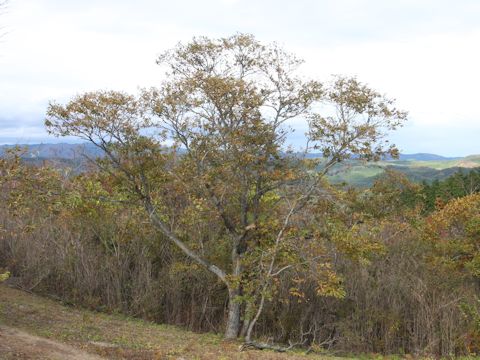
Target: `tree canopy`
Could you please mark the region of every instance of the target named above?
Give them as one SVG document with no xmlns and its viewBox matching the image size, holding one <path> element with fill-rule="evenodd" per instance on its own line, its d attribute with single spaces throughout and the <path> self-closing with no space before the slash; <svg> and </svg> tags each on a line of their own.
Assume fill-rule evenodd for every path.
<svg viewBox="0 0 480 360">
<path fill-rule="evenodd" d="M 386 154 L 397 155 L 397 149 L 386 140 L 386 135 L 404 122 L 406 113 L 395 108 L 394 102 L 354 78 L 336 77 L 330 85 L 303 78 L 297 73 L 302 61 L 276 44 L 263 45 L 250 35 L 238 34 L 227 38 L 211 39 L 202 36 L 165 52 L 156 61 L 167 69 L 165 79 L 157 88 L 143 90 L 136 96 L 114 91 L 90 92 L 76 97 L 66 104 L 50 103 L 45 124 L 49 132 L 58 136 L 76 136 L 94 144 L 103 150 L 106 156 L 96 162 L 101 170 L 114 176 L 129 195 L 129 199 L 142 204 L 153 226 L 184 253 L 188 259 L 210 271 L 228 288 L 230 304 L 225 336 L 233 339 L 241 333 L 241 317 L 245 319 L 243 332 L 250 338 L 252 330 L 275 286 L 275 278 L 285 271 L 311 269 L 318 279 L 319 293 L 341 296 L 340 283 L 328 264 L 329 260 L 323 248 L 314 246 L 312 223 L 305 214 L 316 209 L 319 202 L 334 197 L 322 179 L 335 164 L 351 157 L 376 161 Z M 304 153 L 316 149 L 322 152 L 324 158 L 316 162 L 288 148 L 289 121 L 294 119 L 306 121 L 309 127 Z M 199 238 L 196 229 L 207 221 L 211 226 L 208 238 Z"/>
</svg>

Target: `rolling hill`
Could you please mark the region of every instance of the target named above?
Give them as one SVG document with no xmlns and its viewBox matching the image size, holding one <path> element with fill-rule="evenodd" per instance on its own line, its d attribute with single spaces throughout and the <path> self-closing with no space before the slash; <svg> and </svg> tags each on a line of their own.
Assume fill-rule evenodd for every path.
<svg viewBox="0 0 480 360">
<path fill-rule="evenodd" d="M 375 163 L 364 163 L 352 161 L 345 164 L 337 168 L 336 173 L 330 176 L 331 181 L 337 183 L 345 182 L 350 185 L 357 186 L 369 186 L 387 169 L 393 170 L 403 173 L 411 180 L 416 182 L 440 180 L 444 179 L 459 171 L 466 172 L 480 168 L 480 155 L 473 155 L 461 158 L 444 158 L 431 154 L 427 157 L 421 154 L 402 155 L 399 160 L 386 160 Z M 429 157 L 432 160 L 424 160 Z"/>
<path fill-rule="evenodd" d="M 424 181 L 430 182 L 436 180 L 441 180 L 459 171 L 469 171 L 475 168 L 480 168 L 480 155 L 472 155 L 464 157 L 448 157 L 427 153 L 417 153 L 415 154 L 400 154 L 399 159 L 388 158 L 376 163 L 365 163 L 354 160 L 349 161 L 336 167 L 330 175 L 330 180 L 335 183 L 345 183 L 352 186 L 370 186 L 387 168 L 404 173 L 410 180 L 419 182 Z M 54 161 L 56 165 L 73 167 L 81 169 L 86 157 L 93 158 L 102 156 L 102 152 L 94 146 L 88 143 L 76 144 L 60 143 L 58 144 L 43 144 L 19 145 L 23 150 L 23 157 L 27 162 L 39 164 L 45 161 Z M 0 156 L 4 155 L 7 150 L 13 148 L 15 145 L 0 145 Z M 321 153 L 312 153 L 307 155 L 307 158 L 321 158 Z"/>
</svg>

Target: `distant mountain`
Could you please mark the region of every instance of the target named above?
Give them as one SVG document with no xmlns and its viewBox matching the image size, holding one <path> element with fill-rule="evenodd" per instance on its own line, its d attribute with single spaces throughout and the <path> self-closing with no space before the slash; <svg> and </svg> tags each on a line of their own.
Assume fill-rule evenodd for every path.
<svg viewBox="0 0 480 360">
<path fill-rule="evenodd" d="M 405 161 L 434 161 L 453 160 L 460 159 L 460 157 L 447 157 L 439 155 L 427 153 L 416 153 L 412 154 L 400 154 L 398 159 L 394 159 L 390 156 L 388 156 L 383 160 L 388 161 L 398 161 L 396 160 Z M 322 153 L 310 153 L 305 156 L 307 158 L 318 158 L 322 157 Z"/>
<path fill-rule="evenodd" d="M 411 181 L 418 182 L 422 182 L 424 181 L 429 183 L 436 180 L 442 180 L 453 175 L 454 174 L 460 172 L 465 173 L 470 171 L 474 168 L 461 167 L 459 166 L 449 167 L 442 169 L 436 169 L 428 167 L 416 167 L 394 166 L 388 166 L 389 169 L 397 171 L 402 173 L 406 175 Z"/>
<path fill-rule="evenodd" d="M 6 150 L 18 147 L 23 151 L 22 157 L 33 159 L 59 159 L 72 160 L 80 158 L 86 155 L 89 157 L 98 157 L 103 155 L 102 151 L 92 144 L 88 143 L 73 144 L 65 143 L 59 143 L 57 144 L 32 144 L 4 145 L 0 145 L 0 157 L 4 154 Z"/>
<path fill-rule="evenodd" d="M 459 157 L 446 157 L 434 154 L 424 153 L 417 153 L 413 154 L 400 154 L 399 159 L 397 160 L 410 161 L 410 160 L 417 161 L 433 161 L 452 160 L 459 159 Z M 391 160 L 393 159 L 389 159 L 387 160 Z"/>
<path fill-rule="evenodd" d="M 425 181 L 429 182 L 443 179 L 458 171 L 467 171 L 480 168 L 480 155 L 472 155 L 464 157 L 446 157 L 434 154 L 424 153 L 400 154 L 399 159 L 390 158 L 374 163 L 366 163 L 354 160 L 347 161 L 334 168 L 329 178 L 334 183 L 345 183 L 355 186 L 369 186 L 387 169 L 392 169 L 403 173 L 413 181 Z M 85 171 L 85 155 L 90 158 L 103 157 L 103 152 L 92 144 L 88 143 L 76 144 L 60 143 L 58 144 L 47 144 L 17 145 L 24 149 L 23 157 L 28 163 L 41 164 L 47 161 L 52 161 L 56 166 L 72 168 L 77 172 Z M 11 149 L 15 145 L 0 145 L 0 157 L 4 154 L 7 149 Z M 321 153 L 310 153 L 305 156 L 310 159 L 323 157 Z"/>
<path fill-rule="evenodd" d="M 465 161 L 480 162 L 480 155 L 476 154 L 477 155 L 470 155 L 463 158 Z"/>
<path fill-rule="evenodd" d="M 29 144 L 7 145 L 0 145 L 0 157 L 4 152 L 5 150 L 17 146 L 27 150 L 25 157 L 30 157 L 66 159 L 73 159 L 83 154 L 91 156 L 101 156 L 103 152 L 91 143 L 78 143 L 74 144 L 70 143 L 47 143 L 45 144 Z M 400 154 L 399 159 L 392 159 L 391 157 L 387 157 L 384 161 L 438 161 L 463 159 L 459 157 L 446 157 L 439 155 L 427 153 L 416 153 L 414 154 Z M 318 158 L 322 157 L 322 153 L 308 153 L 305 158 Z M 465 160 L 469 160 L 473 158 L 480 159 L 480 155 L 465 156 Z"/>
<path fill-rule="evenodd" d="M 330 180 L 335 183 L 344 183 L 355 186 L 366 187 L 370 186 L 384 173 L 386 169 L 394 170 L 405 174 L 411 181 L 418 182 L 424 181 L 429 182 L 436 180 L 441 180 L 446 178 L 457 172 L 467 172 L 480 169 L 480 156 L 468 156 L 463 158 L 447 158 L 432 160 L 423 160 L 426 157 L 418 157 L 422 160 L 415 160 L 411 158 L 408 160 L 392 160 L 382 161 L 375 163 L 363 163 L 356 161 L 347 162 L 341 165 L 336 169 L 334 174 L 330 176 Z"/>
</svg>

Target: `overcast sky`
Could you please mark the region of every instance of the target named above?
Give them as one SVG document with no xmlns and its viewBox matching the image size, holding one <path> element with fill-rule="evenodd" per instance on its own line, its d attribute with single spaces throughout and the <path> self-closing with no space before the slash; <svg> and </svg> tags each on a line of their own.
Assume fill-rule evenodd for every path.
<svg viewBox="0 0 480 360">
<path fill-rule="evenodd" d="M 325 81 L 332 74 L 354 75 L 381 92 L 397 99 L 398 106 L 410 112 L 410 119 L 407 125 L 391 137 L 404 153 L 425 152 L 456 156 L 480 153 L 480 70 L 480 0 L 205 0 L 134 0 L 10 0 L 8 12 L 0 16 L 0 23 L 7 32 L 0 42 L 0 143 L 33 143 L 59 141 L 47 136 L 43 128 L 44 113 L 49 100 L 65 101 L 74 95 L 88 90 L 107 89 L 134 91 L 140 87 L 159 85 L 163 72 L 155 63 L 156 56 L 162 51 L 198 35 L 217 37 L 228 36 L 238 32 L 252 33 L 262 42 L 276 41 L 305 59 L 304 73 Z M 297 137 L 305 130 L 298 128 Z"/>
</svg>

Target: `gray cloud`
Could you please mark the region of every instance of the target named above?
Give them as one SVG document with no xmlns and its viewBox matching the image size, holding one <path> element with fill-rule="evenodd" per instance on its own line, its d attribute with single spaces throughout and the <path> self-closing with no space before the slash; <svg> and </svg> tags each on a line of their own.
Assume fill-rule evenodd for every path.
<svg viewBox="0 0 480 360">
<path fill-rule="evenodd" d="M 407 0 L 381 1 L 377 0 L 294 0 L 207 0 L 203 1 L 103 0 L 68 1 L 60 0 L 11 0 L 9 13 L 3 18 L 9 33 L 0 46 L 0 141 L 5 142 L 20 139 L 49 139 L 43 128 L 44 113 L 49 100 L 65 101 L 75 94 L 89 90 L 110 88 L 134 91 L 140 86 L 153 86 L 160 82 L 163 72 L 154 64 L 157 54 L 180 40 L 187 40 L 195 35 L 226 36 L 239 31 L 253 33 L 262 41 L 277 41 L 306 58 L 305 73 L 324 79 L 333 72 L 354 75 L 396 98 L 400 106 L 410 111 L 412 123 L 393 137 L 405 152 L 422 151 L 435 151 L 449 156 L 480 152 L 479 145 L 471 139 L 477 134 L 480 111 L 476 105 L 477 86 L 479 82 L 480 42 L 480 2 L 476 0 L 425 0 L 421 1 Z M 298 127 L 292 141 L 297 142 L 304 130 Z"/>
</svg>

